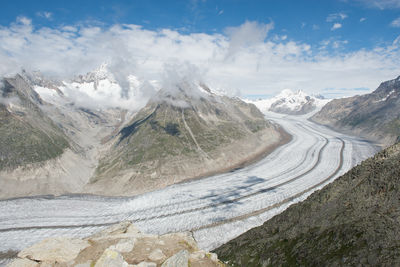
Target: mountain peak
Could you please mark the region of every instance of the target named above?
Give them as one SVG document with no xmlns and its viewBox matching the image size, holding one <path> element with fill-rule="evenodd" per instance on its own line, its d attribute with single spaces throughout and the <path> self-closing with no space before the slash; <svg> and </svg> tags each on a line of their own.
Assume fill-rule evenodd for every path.
<svg viewBox="0 0 400 267">
<path fill-rule="evenodd" d="M 279 94 L 274 97 L 269 99 L 265 99 L 254 101 L 249 101 L 257 106 L 260 110 L 264 112 L 269 111 L 286 114 L 299 115 L 308 113 L 326 104 L 329 100 L 322 99 L 318 97 L 306 94 L 304 91 L 300 90 L 293 91 L 289 89 L 284 89 Z"/>
<path fill-rule="evenodd" d="M 194 103 L 199 100 L 206 99 L 212 99 L 216 95 L 212 93 L 211 89 L 205 84 L 200 82 L 186 81 L 182 81 L 177 83 L 172 83 L 160 89 L 150 100 L 150 102 L 155 103 L 165 102 L 173 106 L 184 108 L 195 105 Z"/>
<path fill-rule="evenodd" d="M 79 76 L 74 79 L 74 82 L 81 83 L 89 83 L 94 82 L 96 87 L 98 87 L 97 86 L 101 80 L 108 80 L 111 82 L 115 83 L 115 78 L 113 74 L 109 71 L 108 64 L 106 63 L 102 63 L 99 67 L 89 72 L 84 75 L 77 75 Z"/>
</svg>

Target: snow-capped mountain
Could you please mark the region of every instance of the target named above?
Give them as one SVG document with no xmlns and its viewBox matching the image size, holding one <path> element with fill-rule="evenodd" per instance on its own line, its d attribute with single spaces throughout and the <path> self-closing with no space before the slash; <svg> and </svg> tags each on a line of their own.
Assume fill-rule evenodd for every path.
<svg viewBox="0 0 400 267">
<path fill-rule="evenodd" d="M 330 101 L 320 96 L 307 95 L 306 93 L 301 90 L 298 90 L 294 92 L 288 89 L 284 89 L 281 93 L 274 97 L 269 99 L 261 99 L 253 101 L 249 100 L 247 101 L 254 104 L 263 112 L 271 111 L 279 113 L 295 115 L 300 115 L 309 113 L 317 109 L 321 108 Z"/>
<path fill-rule="evenodd" d="M 120 106 L 121 104 L 125 108 L 129 108 L 128 103 L 124 103 L 127 99 L 134 100 L 143 96 L 141 88 L 145 83 L 132 74 L 125 78 L 127 82 L 127 88 L 122 88 L 121 84 L 118 82 L 106 63 L 104 63 L 98 68 L 84 75 L 80 75 L 70 82 L 64 82 L 64 90 L 68 91 L 67 94 L 81 94 L 86 95 L 95 101 L 108 106 Z"/>
<path fill-rule="evenodd" d="M 124 86 L 121 86 L 121 82 L 118 82 L 114 75 L 106 63 L 104 63 L 96 69 L 83 75 L 79 75 L 70 80 L 50 80 L 38 72 L 23 72 L 24 79 L 30 82 L 34 87 L 34 89 L 45 101 L 53 104 L 58 103 L 68 102 L 82 108 L 98 109 L 117 108 L 122 108 L 130 110 L 137 110 L 143 107 L 147 101 L 159 89 L 159 84 L 155 81 L 146 81 L 132 74 L 126 77 L 124 81 Z"/>
<path fill-rule="evenodd" d="M 113 83 L 116 83 L 114 76 L 109 70 L 108 65 L 107 63 L 103 63 L 96 69 L 83 75 L 79 75 L 75 78 L 73 82 L 80 83 L 94 83 L 95 88 L 99 85 L 100 81 L 108 80 Z"/>
</svg>

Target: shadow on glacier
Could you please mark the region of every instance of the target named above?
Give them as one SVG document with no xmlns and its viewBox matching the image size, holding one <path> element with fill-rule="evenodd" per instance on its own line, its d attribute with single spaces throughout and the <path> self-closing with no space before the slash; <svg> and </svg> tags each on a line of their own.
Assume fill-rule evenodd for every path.
<svg viewBox="0 0 400 267">
<path fill-rule="evenodd" d="M 270 192 L 268 191 L 274 192 L 276 188 L 275 187 L 271 187 L 255 190 L 254 187 L 265 182 L 266 180 L 262 178 L 255 176 L 249 176 L 241 185 L 233 186 L 228 187 L 224 188 L 229 193 L 221 194 L 218 189 L 214 189 L 210 190 L 209 194 L 206 195 L 200 198 L 203 199 L 207 199 L 213 203 L 216 207 L 223 204 L 228 205 L 224 208 L 230 209 L 228 208 L 233 208 L 237 205 L 243 204 L 239 201 L 247 197 L 261 193 Z"/>
</svg>

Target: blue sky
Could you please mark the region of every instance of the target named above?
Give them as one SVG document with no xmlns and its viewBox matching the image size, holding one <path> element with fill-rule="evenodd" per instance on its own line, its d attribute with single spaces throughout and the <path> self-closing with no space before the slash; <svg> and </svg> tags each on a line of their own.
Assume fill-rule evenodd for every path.
<svg viewBox="0 0 400 267">
<path fill-rule="evenodd" d="M 193 41 L 204 42 L 204 50 L 211 49 L 200 58 L 195 52 L 182 57 L 185 61 L 205 69 L 207 78 L 218 87 L 231 87 L 248 94 L 273 94 L 284 88 L 297 89 L 334 96 L 357 93 L 363 89 L 372 90 L 380 81 L 400 75 L 399 63 L 393 58 L 399 55 L 397 46 L 400 42 L 400 0 L 285 0 L 243 1 L 239 0 L 223 1 L 198 0 L 186 1 L 73 1 L 39 1 L 3 0 L 0 15 L 1 34 L 0 40 L 10 45 L 1 49 L 0 54 L 14 66 L 39 68 L 50 73 L 56 66 L 50 62 L 40 62 L 40 57 L 27 62 L 22 51 L 30 50 L 31 54 L 35 52 L 44 55 L 57 59 L 71 62 L 64 71 L 72 76 L 72 66 L 77 64 L 71 58 L 86 56 L 88 62 L 80 64 L 83 68 L 74 68 L 78 71 L 86 71 L 103 61 L 114 61 L 121 56 L 115 50 L 115 44 L 107 45 L 104 51 L 93 54 L 95 43 L 109 35 L 127 40 L 140 35 L 132 42 L 149 41 L 153 44 L 172 39 L 181 47 L 171 47 L 171 51 L 178 51 L 173 56 L 160 59 L 159 47 L 145 57 L 151 59 L 157 58 L 164 62 L 176 61 L 180 58 L 179 51 L 191 49 L 203 53 Z M 71 44 L 67 49 L 77 51 L 67 61 L 63 56 L 64 50 L 41 51 L 39 40 L 44 47 L 53 44 L 62 37 Z M 133 51 L 141 44 L 116 49 L 128 53 L 133 63 L 125 68 L 138 68 L 138 57 Z M 296 71 L 296 75 L 292 73 L 293 81 L 284 75 L 285 70 L 293 72 L 295 68 L 307 68 L 311 71 Z M 141 76 L 157 75 L 154 69 L 138 71 Z M 228 65 L 224 73 L 216 73 L 213 67 Z M 9 49 L 12 44 L 18 44 L 25 42 L 18 50 Z M 254 67 L 253 72 L 240 69 L 240 65 Z M 242 80 L 229 83 L 239 72 Z M 223 54 L 222 48 L 226 48 L 226 54 L 235 53 L 232 57 Z M 113 28 L 117 25 L 123 29 L 117 33 Z M 344 74 L 343 82 L 336 81 Z M 4 65 L 0 72 L 7 73 Z M 141 25 L 131 30 L 132 25 Z M 325 73 L 321 73 L 320 68 L 325 68 Z M 216 42 L 218 47 L 210 47 Z M 97 28 L 100 32 L 92 33 Z M 82 39 L 87 41 L 82 45 Z M 236 41 L 245 39 L 250 41 Z"/>
<path fill-rule="evenodd" d="M 388 1 L 387 5 L 379 6 L 379 1 L 363 1 L 317 0 L 263 0 L 243 1 L 239 0 L 221 1 L 153 1 L 149 0 L 129 1 L 125 0 L 115 1 L 52 1 L 44 0 L 38 1 L 4 1 L 0 13 L 0 24 L 5 26 L 10 24 L 19 16 L 30 17 L 37 26 L 55 26 L 85 23 L 97 23 L 107 26 L 117 23 L 136 24 L 148 29 L 170 28 L 185 32 L 223 33 L 225 28 L 241 24 L 247 20 L 268 23 L 273 21 L 275 26 L 273 33 L 284 35 L 288 35 L 290 39 L 316 44 L 330 38 L 349 42 L 342 49 L 353 50 L 363 48 L 371 48 L 379 44 L 392 42 L 400 33 L 400 21 L 398 27 L 394 27 L 390 24 L 400 17 L 400 1 Z M 341 23 L 341 28 L 333 31 L 332 28 L 335 23 Z"/>
</svg>

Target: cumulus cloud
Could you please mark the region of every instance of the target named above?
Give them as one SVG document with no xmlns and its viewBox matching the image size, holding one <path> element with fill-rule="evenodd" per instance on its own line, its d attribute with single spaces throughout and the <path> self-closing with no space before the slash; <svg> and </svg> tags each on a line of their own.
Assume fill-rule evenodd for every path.
<svg viewBox="0 0 400 267">
<path fill-rule="evenodd" d="M 265 24 L 248 21 L 239 26 L 227 28 L 224 34 L 184 33 L 169 29 L 149 30 L 137 25 L 116 24 L 109 27 L 90 25 L 65 25 L 53 28 L 45 27 L 34 27 L 28 18 L 20 17 L 14 23 L 0 28 L 0 75 L 11 74 L 20 71 L 21 67 L 30 70 L 39 70 L 47 75 L 67 79 L 79 74 L 83 74 L 97 68 L 102 63 L 107 62 L 115 78 L 121 85 L 121 101 L 130 96 L 128 74 L 133 74 L 143 81 L 159 80 L 163 86 L 173 86 L 165 76 L 171 76 L 178 80 L 182 78 L 181 73 L 194 72 L 194 76 L 183 75 L 184 79 L 200 79 L 212 88 L 219 88 L 232 93 L 240 90 L 243 95 L 258 94 L 274 94 L 285 88 L 301 89 L 310 93 L 316 93 L 325 88 L 339 89 L 360 87 L 374 89 L 381 81 L 399 76 L 400 63 L 398 59 L 400 54 L 398 42 L 386 47 L 380 46 L 370 50 L 365 49 L 346 53 L 341 50 L 330 54 L 319 46 L 295 41 L 289 36 L 285 38 L 276 38 L 267 34 L 273 29 L 273 23 Z M 150 85 L 142 90 L 152 90 Z M 167 71 L 175 68 L 177 73 Z M 196 67 L 188 67 L 187 62 Z M 334 46 L 334 40 L 329 45 Z"/>
<path fill-rule="evenodd" d="M 333 31 L 338 29 L 342 27 L 342 24 L 340 23 L 334 23 L 332 27 L 331 26 L 331 31 Z"/>
<path fill-rule="evenodd" d="M 362 19 L 361 17 L 359 21 L 362 22 L 366 21 L 366 18 L 362 17 Z"/>
<path fill-rule="evenodd" d="M 398 17 L 398 18 L 392 21 L 390 25 L 393 27 L 399 28 L 400 26 L 400 17 Z"/>
<path fill-rule="evenodd" d="M 272 22 L 268 24 L 257 23 L 257 22 L 246 21 L 245 23 L 237 27 L 228 27 L 225 31 L 230 38 L 228 56 L 231 56 L 243 48 L 250 47 L 258 44 L 263 43 L 266 38 L 268 33 L 274 26 Z"/>
<path fill-rule="evenodd" d="M 31 19 L 28 18 L 24 16 L 18 16 L 16 20 L 17 22 L 18 23 L 19 23 L 23 25 L 31 25 L 31 21 L 32 23 Z"/>
</svg>

